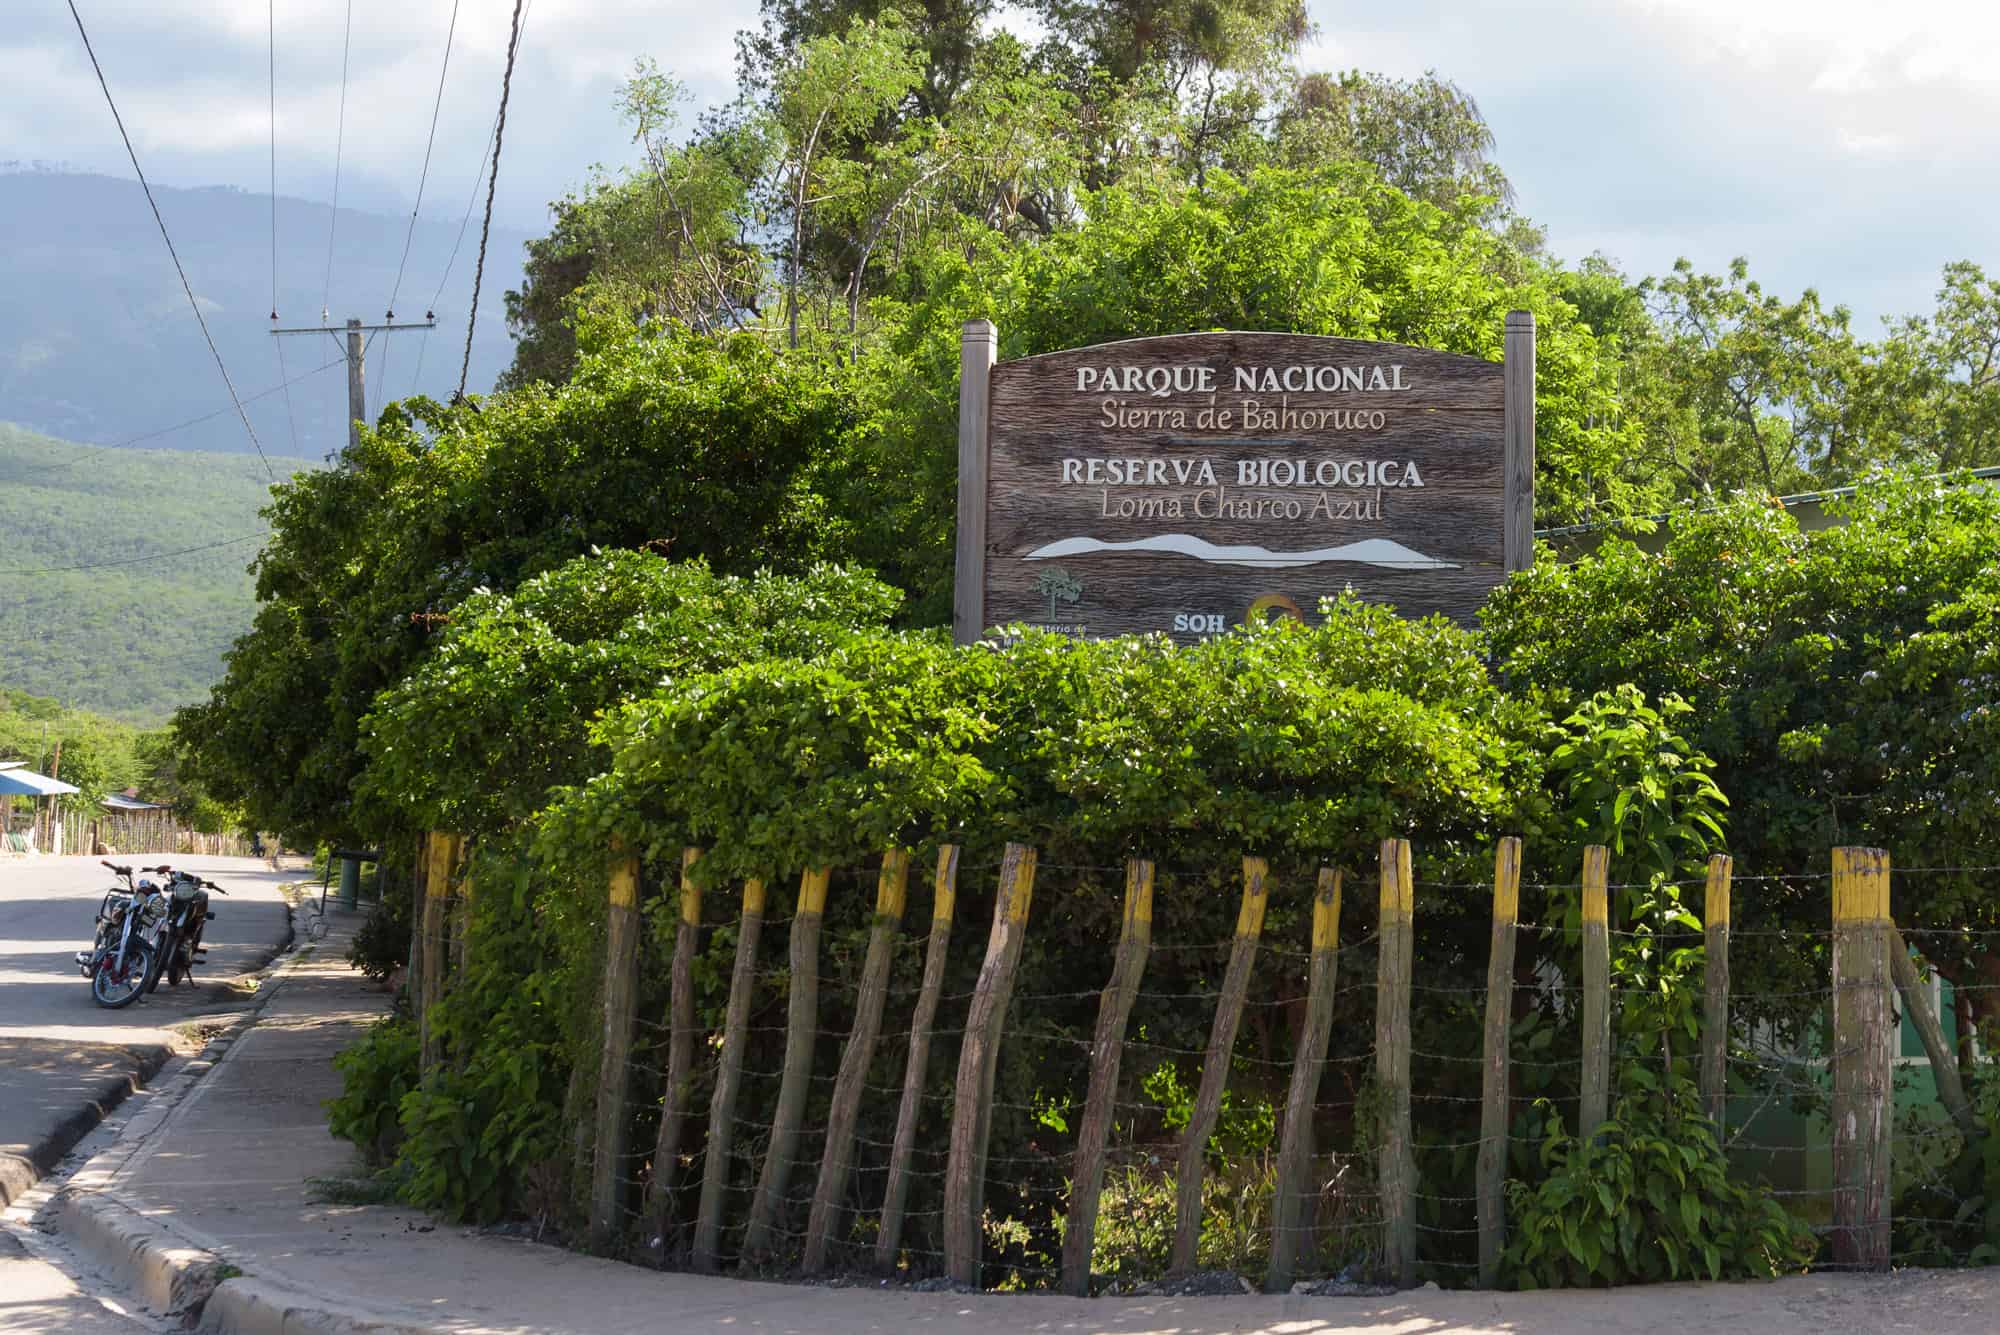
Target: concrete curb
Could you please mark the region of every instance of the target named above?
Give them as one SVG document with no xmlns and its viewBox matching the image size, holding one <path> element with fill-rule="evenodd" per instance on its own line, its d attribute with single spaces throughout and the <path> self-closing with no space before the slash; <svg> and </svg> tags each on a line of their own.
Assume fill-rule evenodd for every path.
<svg viewBox="0 0 2000 1335">
<path fill-rule="evenodd" d="M 180 1237 L 169 1224 L 150 1219 L 111 1186 L 132 1156 L 171 1116 L 191 1087 L 228 1058 L 238 1039 L 255 1025 L 294 967 L 308 957 L 306 949 L 294 949 L 263 981 L 254 997 L 185 1065 L 159 1101 L 134 1118 L 115 1143 L 88 1161 L 56 1196 L 53 1211 L 59 1229 L 155 1311 L 179 1318 L 215 1335 L 443 1335 L 444 1327 L 402 1322 L 355 1305 L 307 1293 L 273 1280 L 239 1274 L 223 1254 Z"/>
<path fill-rule="evenodd" d="M 147 1045 L 138 1049 L 139 1063 L 133 1070 L 106 1078 L 80 1107 L 73 1110 L 22 1155 L 12 1153 L 0 1154 L 0 1208 L 5 1208 L 26 1193 L 115 1108 L 160 1072 L 172 1055 L 164 1046 Z"/>
<path fill-rule="evenodd" d="M 200 1307 L 227 1275 L 223 1261 L 211 1252 L 179 1244 L 142 1215 L 111 1195 L 63 1192 L 57 1198 L 57 1222 L 62 1231 L 99 1262 L 115 1272 L 153 1310 L 177 1315 Z"/>
<path fill-rule="evenodd" d="M 247 1276 L 227 1279 L 212 1292 L 202 1310 L 198 1330 L 206 1335 L 443 1335 L 445 1327 L 407 1324 L 370 1315 L 357 1308 L 343 1309 L 270 1281 Z"/>
</svg>

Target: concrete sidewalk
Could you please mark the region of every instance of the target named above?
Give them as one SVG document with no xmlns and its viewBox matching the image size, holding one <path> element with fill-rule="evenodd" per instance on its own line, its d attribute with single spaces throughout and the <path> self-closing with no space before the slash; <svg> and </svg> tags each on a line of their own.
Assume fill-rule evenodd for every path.
<svg viewBox="0 0 2000 1335">
<path fill-rule="evenodd" d="M 307 1179 L 354 1174 L 353 1150 L 327 1133 L 321 1104 L 339 1088 L 329 1059 L 385 1010 L 387 998 L 341 960 L 358 915 L 333 915 L 327 940 L 294 956 L 255 1024 L 220 1046 L 174 1108 L 129 1128 L 124 1139 L 77 1174 L 58 1202 L 62 1227 L 160 1311 L 200 1309 L 200 1329 L 244 1335 L 356 1332 L 812 1332 L 980 1335 L 1020 1332 L 1204 1335 L 1257 1331 L 1328 1335 L 1338 1332 L 1756 1332 L 1760 1335 L 1823 1335 L 1824 1330 L 1989 1335 L 2000 1309 L 2000 1274 L 1990 1271 L 1800 1278 L 1772 1284 L 1687 1286 L 1548 1294 L 1419 1291 L 1388 1298 L 1337 1299 L 1296 1296 L 1076 1300 L 1036 1295 L 964 1295 L 748 1282 L 647 1270 L 445 1225 L 404 1209 L 318 1204 Z"/>
</svg>

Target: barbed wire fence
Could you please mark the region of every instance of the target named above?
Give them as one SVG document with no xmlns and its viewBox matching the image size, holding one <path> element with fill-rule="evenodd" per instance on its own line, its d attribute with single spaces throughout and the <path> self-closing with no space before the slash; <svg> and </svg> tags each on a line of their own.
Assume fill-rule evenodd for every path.
<svg viewBox="0 0 2000 1335">
<path fill-rule="evenodd" d="M 1406 843 L 1389 841 L 1379 877 L 1358 877 L 1343 916 L 1340 872 L 1243 860 L 1237 930 L 1224 940 L 1153 939 L 1153 904 L 1213 893 L 1235 871 L 1043 863 L 1021 845 L 975 865 L 946 847 L 932 872 L 895 853 L 879 869 L 807 872 L 796 885 L 691 892 L 689 850 L 680 889 L 641 896 L 635 859 L 613 873 L 604 978 L 589 1192 L 592 1247 L 645 1265 L 959 1288 L 1197 1292 L 1256 1287 L 1338 1293 L 1360 1285 L 1493 1284 L 1506 1233 L 1505 1180 L 1531 1177 L 1553 1113 L 1586 1139 L 1612 1114 L 1616 1060 L 1654 1042 L 1628 1032 L 1668 988 L 1721 977 L 1698 1026 L 1657 1038 L 1664 1074 L 1700 1066 L 1700 1096 L 1736 1174 L 1759 1181 L 1824 1239 L 1820 1264 L 1876 1268 L 1962 1253 L 1965 1148 L 1977 1135 L 1956 1069 L 1936 1073 L 1943 1111 L 1909 1088 L 1950 1052 L 1902 1053 L 1897 1026 L 1924 998 L 1898 982 L 1887 856 L 1855 849 L 1832 875 L 1732 878 L 1767 899 L 1831 898 L 1828 930 L 1730 923 L 1728 859 L 1676 890 L 1707 889 L 1697 926 L 1613 926 L 1618 895 L 1661 887 L 1607 884 L 1599 857 L 1579 881 L 1521 881 L 1518 844 L 1506 840 L 1492 882 L 1415 881 Z M 1099 977 L 1061 977 L 1036 955 L 1036 877 L 1051 886 L 1126 887 L 1123 916 Z M 1493 896 L 1492 942 L 1470 934 L 1466 916 L 1416 908 Z M 1637 981 L 1611 985 L 1610 952 L 1647 961 Z M 1729 996 L 1729 973 L 1783 984 Z M 1924 929 L 1907 941 L 1936 948 L 1947 934 Z M 990 930 L 957 909 L 962 902 L 992 914 Z M 1951 932 L 1959 947 L 1983 948 L 1982 933 Z M 1412 977 L 1415 941 L 1434 967 Z M 1902 877 L 1986 871 L 1916 868 Z"/>
</svg>

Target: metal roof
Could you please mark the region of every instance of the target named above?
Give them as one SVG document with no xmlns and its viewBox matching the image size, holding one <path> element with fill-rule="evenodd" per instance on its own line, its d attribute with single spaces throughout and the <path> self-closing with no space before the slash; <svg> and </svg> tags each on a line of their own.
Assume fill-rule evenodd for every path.
<svg viewBox="0 0 2000 1335">
<path fill-rule="evenodd" d="M 1827 501 L 1849 498 L 1858 491 L 1857 484 L 1768 498 L 1772 504 L 1788 509 L 1805 505 L 1822 505 Z M 1539 539 L 1564 538 L 1623 528 L 1628 521 L 1616 519 L 1584 522 L 1539 529 L 1534 534 Z M 1961 475 L 1977 481 L 2000 481 L 2000 465 L 1922 475 L 1922 481 L 1950 480 Z M 1684 504 L 1678 510 L 1646 516 L 1655 525 L 1668 524 L 1684 513 L 1709 513 L 1720 507 L 1715 502 L 1704 504 Z"/>
<path fill-rule="evenodd" d="M 167 804 L 148 802 L 120 793 L 114 793 L 104 797 L 101 803 L 106 809 L 117 811 L 144 811 L 165 809 Z"/>
</svg>

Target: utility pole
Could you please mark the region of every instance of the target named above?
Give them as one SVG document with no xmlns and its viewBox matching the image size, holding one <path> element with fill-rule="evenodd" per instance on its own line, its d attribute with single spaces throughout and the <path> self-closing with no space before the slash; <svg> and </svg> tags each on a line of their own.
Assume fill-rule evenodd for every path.
<svg viewBox="0 0 2000 1335">
<path fill-rule="evenodd" d="M 349 409 L 348 436 L 350 450 L 359 446 L 359 426 L 366 418 L 364 363 L 365 345 L 361 334 L 405 330 L 425 330 L 437 327 L 435 317 L 428 312 L 425 321 L 395 322 L 392 312 L 388 324 L 363 325 L 358 318 L 348 318 L 343 328 L 329 325 L 293 328 L 272 328 L 273 336 L 324 334 L 334 337 L 337 347 L 344 343 L 343 352 L 347 362 Z"/>
</svg>

